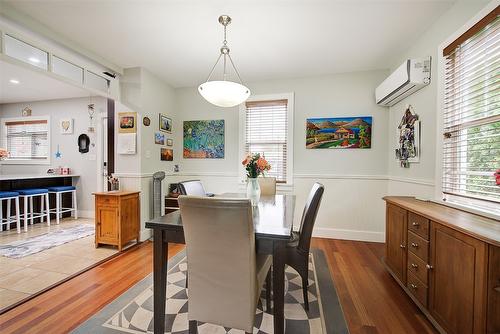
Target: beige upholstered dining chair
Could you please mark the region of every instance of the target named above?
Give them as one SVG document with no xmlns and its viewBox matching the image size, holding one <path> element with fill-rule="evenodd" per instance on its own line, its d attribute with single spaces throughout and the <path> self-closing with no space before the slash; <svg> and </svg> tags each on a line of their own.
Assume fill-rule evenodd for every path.
<svg viewBox="0 0 500 334">
<path fill-rule="evenodd" d="M 256 179 L 258 180 L 262 196 L 268 196 L 275 195 L 276 193 L 276 178 L 274 177 L 260 177 Z"/>
<path fill-rule="evenodd" d="M 269 291 L 270 275 L 268 275 L 272 262 L 272 257 L 265 255 L 257 255 L 255 249 L 255 239 L 251 203 L 249 199 L 212 198 L 180 195 L 178 200 L 183 224 L 188 258 L 189 287 L 188 292 L 188 313 L 190 333 L 197 333 L 197 321 L 210 323 L 242 330 L 248 333 L 253 333 L 254 319 L 257 305 L 263 283 L 267 280 L 266 298 L 269 306 L 270 295 Z"/>
</svg>

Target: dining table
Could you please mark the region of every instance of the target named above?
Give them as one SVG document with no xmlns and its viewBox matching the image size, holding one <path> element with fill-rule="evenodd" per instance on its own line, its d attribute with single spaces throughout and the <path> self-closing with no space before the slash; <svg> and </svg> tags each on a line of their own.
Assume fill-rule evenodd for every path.
<svg viewBox="0 0 500 334">
<path fill-rule="evenodd" d="M 284 334 L 284 312 L 285 250 L 292 233 L 295 202 L 295 195 L 282 194 L 267 196 L 261 196 L 257 205 L 253 206 L 253 219 L 257 253 L 272 255 L 273 261 L 272 285 L 273 293 L 273 306 L 272 310 L 273 316 L 274 334 Z M 152 229 L 153 235 L 153 304 L 154 334 L 163 334 L 165 330 L 165 315 L 168 257 L 168 243 L 185 244 L 184 231 L 180 211 L 178 210 L 146 222 L 146 228 Z M 215 196 L 227 198 L 246 198 L 246 194 L 234 193 L 225 193 Z"/>
</svg>

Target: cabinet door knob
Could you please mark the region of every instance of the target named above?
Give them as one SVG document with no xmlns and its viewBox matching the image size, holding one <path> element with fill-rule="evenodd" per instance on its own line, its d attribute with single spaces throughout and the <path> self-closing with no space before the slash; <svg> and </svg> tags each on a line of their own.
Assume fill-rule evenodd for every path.
<svg viewBox="0 0 500 334">
<path fill-rule="evenodd" d="M 426 264 L 426 268 L 429 270 L 432 270 L 434 267 L 432 265 L 428 264 Z"/>
<path fill-rule="evenodd" d="M 405 248 L 405 245 L 401 244 L 400 243 L 400 248 Z"/>
<path fill-rule="evenodd" d="M 411 288 L 416 290 L 418 287 L 418 286 L 414 284 L 410 284 L 410 286 Z"/>
<path fill-rule="evenodd" d="M 418 268 L 418 264 L 413 263 L 410 265 L 414 268 Z"/>
<path fill-rule="evenodd" d="M 413 221 L 412 226 L 418 227 L 420 224 L 418 222 L 414 222 Z"/>
<path fill-rule="evenodd" d="M 416 243 L 413 243 L 412 241 L 411 245 L 412 247 L 417 248 L 420 246 Z"/>
</svg>

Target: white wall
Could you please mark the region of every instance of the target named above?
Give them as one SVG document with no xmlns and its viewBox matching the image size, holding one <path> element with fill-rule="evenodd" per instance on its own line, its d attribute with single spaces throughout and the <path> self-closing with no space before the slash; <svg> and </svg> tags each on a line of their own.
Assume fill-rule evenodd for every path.
<svg viewBox="0 0 500 334">
<path fill-rule="evenodd" d="M 50 153 L 51 161 L 50 165 L 18 165 L 2 164 L 2 174 L 45 174 L 47 169 L 62 166 L 70 167 L 73 174 L 81 175 L 76 181 L 79 215 L 85 217 L 94 217 L 94 203 L 92 193 L 98 190 L 98 154 L 102 154 L 97 147 L 98 132 L 99 128 L 95 121 L 94 126 L 97 132 L 91 133 L 86 132 L 90 124 L 87 106 L 90 98 L 76 98 L 23 103 L 4 104 L 0 105 L 0 117 L 20 117 L 22 109 L 28 106 L 32 109 L 32 116 L 50 115 L 51 133 L 51 146 Z M 89 152 L 85 154 L 79 153 L 77 138 L 81 133 L 87 133 L 92 141 Z M 58 120 L 71 117 L 74 121 L 74 134 L 61 134 L 59 129 Z M 91 102 L 95 104 L 95 119 L 99 113 L 106 111 L 106 98 L 93 97 Z M 58 145 L 62 156 L 59 160 L 55 158 L 55 153 Z"/>
<path fill-rule="evenodd" d="M 374 89 L 387 75 L 388 71 L 369 71 L 307 78 L 250 83 L 249 87 L 253 95 L 295 92 L 294 129 L 294 186 L 293 191 L 297 196 L 295 222 L 296 227 L 308 193 L 314 181 L 322 182 L 326 187 L 321 209 L 317 218 L 315 234 L 332 237 L 384 241 L 384 204 L 381 198 L 386 194 L 388 110 L 374 104 Z M 174 127 L 176 148 L 175 159 L 182 171 L 173 179 L 180 180 L 199 178 L 203 180 L 208 191 L 216 193 L 242 190 L 238 188 L 238 170 L 242 158 L 238 152 L 238 108 L 218 108 L 207 103 L 199 94 L 196 88 L 176 89 L 176 120 Z M 305 135 L 306 119 L 312 117 L 341 117 L 344 116 L 373 116 L 372 148 L 352 150 L 313 150 L 305 148 Z M 182 159 L 182 121 L 200 119 L 225 119 L 225 159 Z"/>
<path fill-rule="evenodd" d="M 443 56 L 438 53 L 439 45 L 469 20 L 486 5 L 487 1 L 479 0 L 475 1 L 459 1 L 455 4 L 432 25 L 427 30 L 421 37 L 414 42 L 412 48 L 394 62 L 394 68 L 400 65 L 405 59 L 428 56 L 432 56 L 431 84 L 390 108 L 388 152 L 388 174 L 391 179 L 389 182 L 388 193 L 392 195 L 413 195 L 430 198 L 434 197 L 436 182 L 440 182 L 440 175 L 436 175 L 436 167 L 437 129 L 436 122 L 438 115 L 437 105 L 438 91 L 438 59 Z M 396 130 L 407 104 L 411 104 L 421 120 L 421 155 L 419 163 L 411 164 L 410 168 L 401 168 L 394 155 L 394 150 L 397 146 Z"/>
</svg>

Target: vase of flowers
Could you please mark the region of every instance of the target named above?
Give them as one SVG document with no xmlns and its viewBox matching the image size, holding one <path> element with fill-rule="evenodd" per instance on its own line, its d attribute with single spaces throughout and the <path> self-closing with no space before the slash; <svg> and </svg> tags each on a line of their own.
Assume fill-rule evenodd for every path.
<svg viewBox="0 0 500 334">
<path fill-rule="evenodd" d="M 247 173 L 247 196 L 251 201 L 253 206 L 257 205 L 260 199 L 260 187 L 257 178 L 258 176 L 271 169 L 270 165 L 264 157 L 259 154 L 261 153 L 257 153 L 252 155 L 250 154 L 246 156 L 242 163 Z"/>
</svg>

